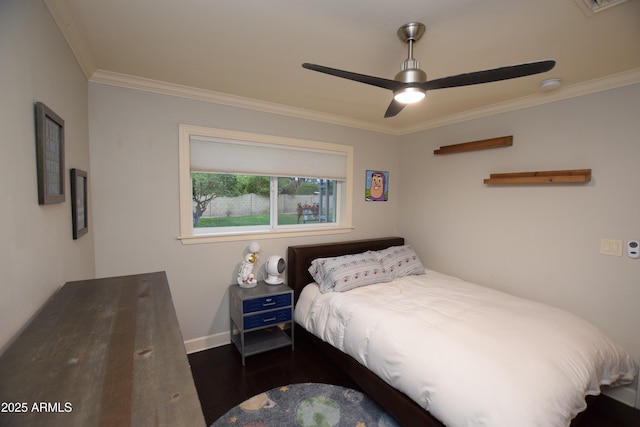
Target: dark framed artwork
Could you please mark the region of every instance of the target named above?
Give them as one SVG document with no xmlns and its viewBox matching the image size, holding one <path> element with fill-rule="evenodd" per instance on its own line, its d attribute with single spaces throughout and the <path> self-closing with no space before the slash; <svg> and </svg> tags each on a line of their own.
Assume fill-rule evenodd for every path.
<svg viewBox="0 0 640 427">
<path fill-rule="evenodd" d="M 37 165 L 38 199 L 39 204 L 43 205 L 48 204 L 65 202 L 65 178 L 64 174 L 65 168 L 64 160 L 65 156 L 64 145 L 64 120 L 41 102 L 36 102 L 35 107 L 36 131 L 36 151 Z"/>
<path fill-rule="evenodd" d="M 72 214 L 73 240 L 77 239 L 88 232 L 88 226 L 87 187 L 87 172 L 77 169 L 70 169 L 71 200 Z"/>
<path fill-rule="evenodd" d="M 366 170 L 365 201 L 387 201 L 388 199 L 389 171 Z"/>
</svg>

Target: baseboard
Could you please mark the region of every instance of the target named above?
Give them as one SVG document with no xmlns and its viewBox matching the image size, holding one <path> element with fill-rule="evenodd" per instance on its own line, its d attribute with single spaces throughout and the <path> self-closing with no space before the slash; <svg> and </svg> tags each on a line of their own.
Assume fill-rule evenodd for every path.
<svg viewBox="0 0 640 427">
<path fill-rule="evenodd" d="M 184 341 L 185 348 L 187 353 L 189 354 L 229 344 L 231 343 L 229 332 L 224 332 L 216 334 Z M 285 330 L 289 330 L 290 324 L 284 325 L 278 325 Z"/>
<path fill-rule="evenodd" d="M 639 395 L 638 388 L 638 377 L 636 376 L 635 380 L 630 384 L 624 386 L 614 387 L 608 387 L 604 386 L 602 389 L 604 395 L 606 395 L 614 399 L 631 407 L 639 408 L 640 400 L 638 400 Z"/>
<path fill-rule="evenodd" d="M 189 354 L 225 345 L 229 344 L 230 342 L 229 332 L 220 333 L 207 336 L 184 341 L 185 348 L 187 353 Z"/>
</svg>

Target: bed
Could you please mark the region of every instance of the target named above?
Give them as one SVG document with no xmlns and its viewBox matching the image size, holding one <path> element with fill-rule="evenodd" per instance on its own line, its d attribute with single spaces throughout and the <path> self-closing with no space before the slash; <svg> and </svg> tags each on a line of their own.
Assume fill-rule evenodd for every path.
<svg viewBox="0 0 640 427">
<path fill-rule="evenodd" d="M 585 397 L 599 393 L 599 385 L 632 382 L 636 369 L 632 358 L 586 321 L 549 306 L 518 298 L 429 270 L 375 281 L 351 289 L 339 280 L 332 285 L 343 286 L 343 292 L 332 292 L 326 280 L 326 268 L 318 277 L 318 267 L 334 257 L 357 254 L 358 262 L 388 253 L 387 248 L 409 248 L 400 236 L 327 244 L 288 247 L 287 279 L 296 300 L 295 319 L 304 334 L 341 367 L 366 392 L 404 426 L 418 426 L 568 426 L 575 415 L 586 408 Z M 564 333 L 559 324 L 568 324 Z M 466 330 L 466 322 L 476 329 Z M 371 279 L 362 273 L 358 279 Z M 550 350 L 561 349 L 559 355 Z"/>
</svg>

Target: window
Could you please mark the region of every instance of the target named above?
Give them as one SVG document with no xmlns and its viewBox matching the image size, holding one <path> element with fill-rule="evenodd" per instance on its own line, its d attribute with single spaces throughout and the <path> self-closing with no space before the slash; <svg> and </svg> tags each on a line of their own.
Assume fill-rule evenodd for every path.
<svg viewBox="0 0 640 427">
<path fill-rule="evenodd" d="M 181 238 L 184 243 L 200 243 L 217 241 L 347 232 L 351 229 L 352 172 L 353 150 L 350 146 L 216 129 L 180 125 L 180 204 Z"/>
<path fill-rule="evenodd" d="M 239 232 L 268 230 L 272 222 L 284 230 L 284 226 L 319 223 L 335 224 L 338 216 L 337 207 L 337 190 L 339 182 L 335 180 L 299 177 L 285 177 L 197 172 L 191 171 L 193 201 L 193 223 L 194 233 Z"/>
</svg>

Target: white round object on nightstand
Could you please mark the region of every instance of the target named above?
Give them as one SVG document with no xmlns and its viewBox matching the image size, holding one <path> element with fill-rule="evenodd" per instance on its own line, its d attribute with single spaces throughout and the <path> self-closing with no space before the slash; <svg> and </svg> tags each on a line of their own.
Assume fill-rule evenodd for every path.
<svg viewBox="0 0 640 427">
<path fill-rule="evenodd" d="M 265 266 L 265 270 L 268 276 L 265 280 L 266 283 L 272 285 L 282 284 L 284 281 L 284 279 L 278 276 L 284 272 L 286 265 L 285 261 L 282 257 L 275 255 L 271 255 L 266 261 Z"/>
</svg>

